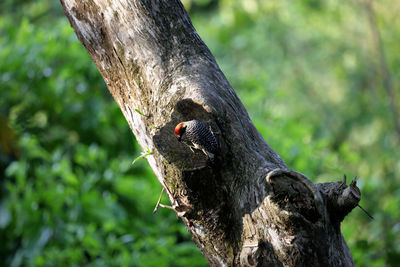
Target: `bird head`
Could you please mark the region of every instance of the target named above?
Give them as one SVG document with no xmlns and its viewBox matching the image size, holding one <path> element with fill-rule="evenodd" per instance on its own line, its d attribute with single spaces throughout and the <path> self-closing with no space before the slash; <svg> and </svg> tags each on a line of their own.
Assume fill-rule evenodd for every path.
<svg viewBox="0 0 400 267">
<path fill-rule="evenodd" d="M 176 126 L 174 131 L 176 136 L 179 142 L 180 141 L 181 141 L 182 136 L 184 133 L 186 129 L 186 126 L 184 122 L 179 123 L 177 126 Z"/>
</svg>

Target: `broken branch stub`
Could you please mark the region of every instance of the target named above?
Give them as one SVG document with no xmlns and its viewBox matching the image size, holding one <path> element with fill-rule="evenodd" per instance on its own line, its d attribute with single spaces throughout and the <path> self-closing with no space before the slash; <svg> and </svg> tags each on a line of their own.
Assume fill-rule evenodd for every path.
<svg viewBox="0 0 400 267">
<path fill-rule="evenodd" d="M 361 193 L 359 189 L 356 184 L 355 178 L 348 186 L 346 183 L 346 179 L 344 175 L 344 181 L 340 182 L 321 183 L 316 185 L 318 189 L 321 193 L 327 204 L 327 208 L 331 219 L 333 222 L 338 223 L 342 222 L 346 215 L 352 211 L 358 204 L 361 198 Z"/>
</svg>

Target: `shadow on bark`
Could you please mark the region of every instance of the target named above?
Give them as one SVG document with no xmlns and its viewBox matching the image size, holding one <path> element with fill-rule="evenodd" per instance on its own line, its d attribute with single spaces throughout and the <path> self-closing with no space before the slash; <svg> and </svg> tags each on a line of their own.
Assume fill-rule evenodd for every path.
<svg viewBox="0 0 400 267">
<path fill-rule="evenodd" d="M 177 177 L 182 180 L 178 183 L 172 179 L 165 179 L 168 188 L 174 188 L 178 184 L 182 187 L 171 192 L 176 203 L 174 207 L 179 216 L 183 217 L 189 228 L 198 234 L 208 235 L 212 232 L 210 238 L 217 237 L 225 242 L 228 250 L 235 256 L 232 264 L 252 266 L 280 266 L 284 263 L 293 266 L 305 266 L 319 263 L 327 266 L 333 263 L 341 265 L 348 260 L 347 255 L 343 255 L 342 261 L 329 255 L 332 250 L 345 245 L 340 229 L 340 223 L 348 212 L 355 207 L 358 202 L 349 201 L 345 212 L 335 201 L 348 186 L 344 182 L 315 185 L 302 174 L 288 170 L 278 169 L 268 173 L 258 182 L 257 191 L 245 198 L 234 198 L 233 195 L 249 194 L 245 189 L 241 192 L 231 192 L 232 188 L 224 178 L 225 168 L 230 168 L 231 162 L 224 161 L 234 158 L 221 137 L 217 135 L 221 148 L 221 153 L 217 156 L 215 164 L 211 164 L 203 153 L 199 151 L 192 152 L 189 148 L 177 141 L 173 133 L 175 127 L 179 122 L 195 119 L 201 120 L 215 132 L 220 131 L 213 115 L 191 99 L 185 99 L 177 102 L 170 121 L 156 133 L 153 139 L 156 148 L 168 163 L 183 170 Z M 236 199 L 241 199 L 243 203 L 237 203 Z M 332 198 L 334 189 L 336 196 Z M 283 244 L 277 247 L 277 243 Z M 208 259 L 211 264 L 212 259 Z"/>
</svg>

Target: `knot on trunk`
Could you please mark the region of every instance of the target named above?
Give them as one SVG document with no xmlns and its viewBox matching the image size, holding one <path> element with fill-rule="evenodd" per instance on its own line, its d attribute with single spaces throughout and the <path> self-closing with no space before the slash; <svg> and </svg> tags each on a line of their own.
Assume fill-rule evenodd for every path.
<svg viewBox="0 0 400 267">
<path fill-rule="evenodd" d="M 288 217 L 288 220 L 292 220 L 294 217 L 305 220 L 309 223 L 315 223 L 320 220 L 324 213 L 324 210 L 322 198 L 319 192 L 313 183 L 306 177 L 300 173 L 293 171 L 284 170 L 280 169 L 276 169 L 268 174 L 266 178 L 268 186 L 270 187 L 270 197 L 272 201 L 277 203 L 280 210 L 288 212 L 288 216 L 282 216 L 284 217 Z"/>
</svg>

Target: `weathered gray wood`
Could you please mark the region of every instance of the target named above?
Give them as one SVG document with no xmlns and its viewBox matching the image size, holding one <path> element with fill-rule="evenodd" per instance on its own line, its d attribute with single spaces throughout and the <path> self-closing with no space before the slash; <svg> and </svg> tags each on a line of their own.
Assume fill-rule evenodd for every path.
<svg viewBox="0 0 400 267">
<path fill-rule="evenodd" d="M 348 186 L 341 183 L 332 183 L 315 186 L 303 175 L 290 171 L 278 155 L 267 145 L 250 120 L 247 112 L 217 65 L 213 56 L 197 34 L 182 4 L 176 0 L 145 1 L 141 0 L 61 0 L 65 13 L 76 33 L 97 66 L 143 150 L 150 149 L 154 154 L 147 157 L 150 165 L 166 192 L 173 207 L 185 224 L 210 265 L 217 266 L 354 266 L 353 260 L 340 231 L 340 223 L 346 214 L 357 205 L 359 198 L 349 198 Z M 211 127 L 221 145 L 221 152 L 212 165 L 201 151 L 194 153 L 177 141 L 172 131 L 177 123 L 197 118 Z M 141 110 L 142 115 L 134 109 Z"/>
</svg>

